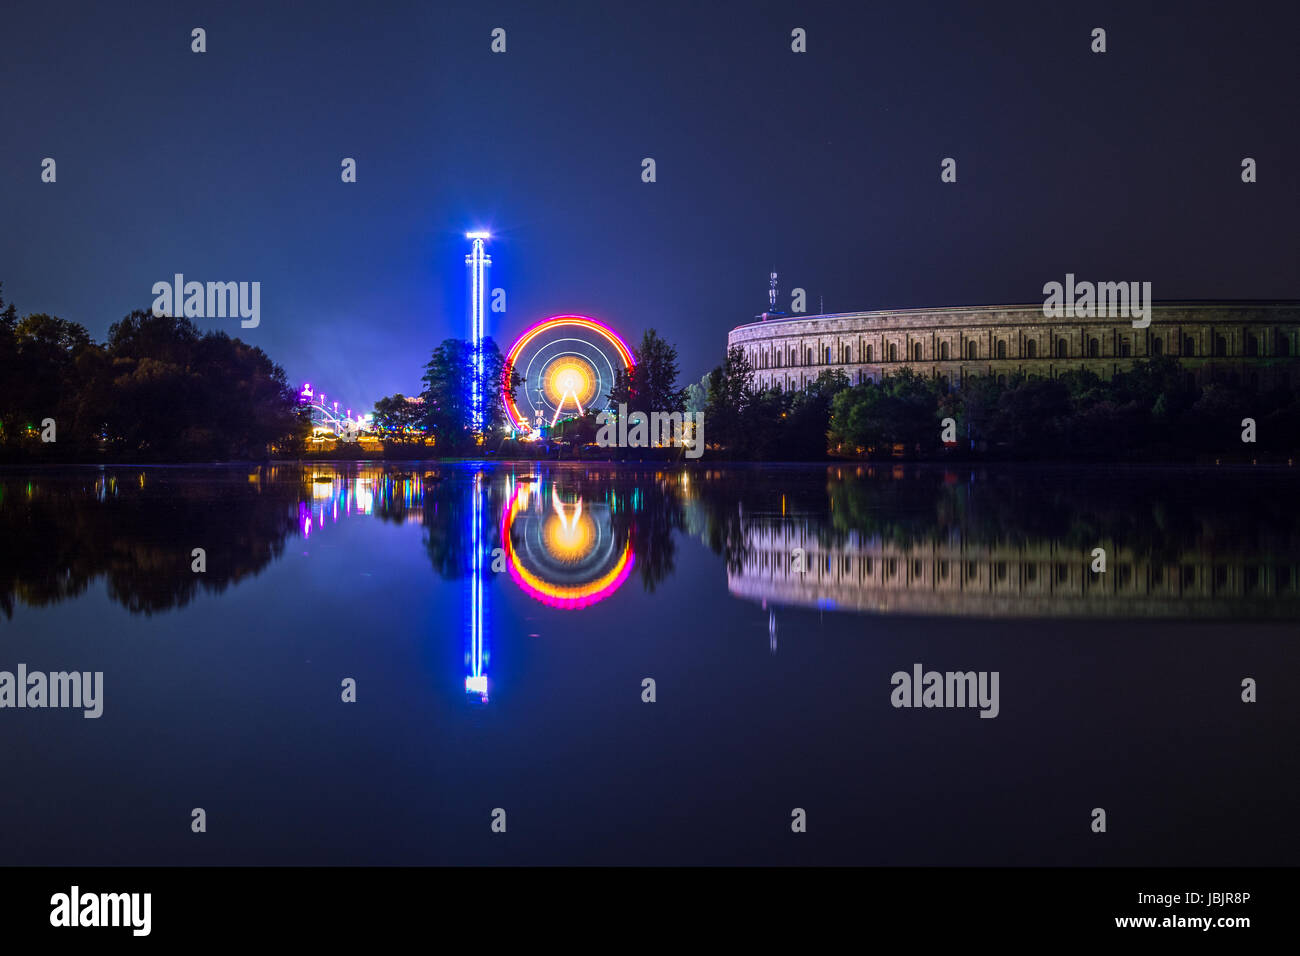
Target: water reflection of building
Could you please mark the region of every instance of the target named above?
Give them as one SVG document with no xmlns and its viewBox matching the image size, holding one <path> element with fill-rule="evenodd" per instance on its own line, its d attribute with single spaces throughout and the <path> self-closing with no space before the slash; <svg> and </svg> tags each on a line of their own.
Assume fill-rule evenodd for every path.
<svg viewBox="0 0 1300 956">
<path fill-rule="evenodd" d="M 1091 572 L 1092 552 L 1053 543 L 968 545 L 961 541 L 896 543 L 850 534 L 841 542 L 831 544 L 819 539 L 816 525 L 806 520 L 756 520 L 746 531 L 738 568 L 728 569 L 728 588 L 734 596 L 771 603 L 866 612 L 974 616 L 1288 617 L 1300 614 L 1299 564 L 1292 558 L 1284 561 L 1208 552 L 1180 554 L 1175 561 L 1150 558 L 1107 545 L 1107 573 Z M 802 549 L 803 572 L 798 571 L 796 549 Z"/>
</svg>

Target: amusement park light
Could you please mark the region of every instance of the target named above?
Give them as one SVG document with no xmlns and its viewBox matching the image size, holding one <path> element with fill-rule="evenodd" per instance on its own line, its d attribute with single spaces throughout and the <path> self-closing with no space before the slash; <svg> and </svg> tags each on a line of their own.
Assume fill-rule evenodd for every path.
<svg viewBox="0 0 1300 956">
<path fill-rule="evenodd" d="M 547 517 L 543 524 L 543 540 L 549 553 L 557 560 L 571 564 L 581 561 L 589 555 L 595 545 L 597 536 L 591 517 L 583 514 L 581 498 L 576 502 L 571 513 L 557 498 L 553 504 L 556 513 Z"/>
<path fill-rule="evenodd" d="M 464 235 L 467 239 L 474 240 L 478 239 L 487 240 L 491 238 L 491 234 L 486 231 L 478 231 L 474 232 L 468 232 Z"/>
<path fill-rule="evenodd" d="M 625 370 L 631 367 L 633 357 L 631 351 L 618 335 L 608 326 L 590 317 L 568 314 L 549 317 L 535 324 L 520 335 L 511 347 L 506 357 L 507 367 L 514 368 L 521 353 L 532 339 L 549 331 L 562 328 L 576 328 L 592 332 L 601 337 L 613 347 Z M 503 397 L 507 412 L 513 426 L 517 429 L 527 432 L 530 428 L 528 418 L 522 414 L 503 383 Z M 548 382 L 552 387 L 556 382 Z"/>
<path fill-rule="evenodd" d="M 560 584 L 544 580 L 526 566 L 515 549 L 512 528 L 517 517 L 528 508 L 528 484 L 519 484 L 504 509 L 499 531 L 506 554 L 507 567 L 512 579 L 531 597 L 552 607 L 567 609 L 579 609 L 602 601 L 618 590 L 628 578 L 635 564 L 630 540 L 625 544 L 621 554 L 610 569 L 596 579 L 575 585 Z M 561 504 L 553 490 L 552 503 L 556 513 L 548 519 L 549 527 L 542 532 L 549 552 L 561 560 L 572 560 L 589 551 L 594 542 L 595 527 L 590 516 L 582 513 L 580 505 L 576 505 L 572 514 Z"/>
</svg>

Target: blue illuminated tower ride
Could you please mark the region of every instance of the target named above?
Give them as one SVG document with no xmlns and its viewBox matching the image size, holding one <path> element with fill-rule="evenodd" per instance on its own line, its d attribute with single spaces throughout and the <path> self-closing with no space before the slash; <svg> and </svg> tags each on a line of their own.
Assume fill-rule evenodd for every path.
<svg viewBox="0 0 1300 956">
<path fill-rule="evenodd" d="M 465 259 L 469 274 L 469 309 L 474 372 L 471 394 L 472 423 L 475 434 L 482 434 L 484 423 L 482 389 L 486 386 L 483 380 L 484 366 L 482 343 L 485 333 L 485 318 L 488 277 L 491 261 L 485 250 L 485 242 L 492 237 L 487 231 L 466 232 L 466 238 L 472 241 L 471 253 Z"/>
</svg>

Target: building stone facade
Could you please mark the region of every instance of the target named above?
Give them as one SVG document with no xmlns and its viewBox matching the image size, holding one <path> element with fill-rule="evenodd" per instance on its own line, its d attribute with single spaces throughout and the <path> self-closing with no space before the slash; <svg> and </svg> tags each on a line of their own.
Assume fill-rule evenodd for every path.
<svg viewBox="0 0 1300 956">
<path fill-rule="evenodd" d="M 728 334 L 728 347 L 741 346 L 755 371 L 753 385 L 764 388 L 804 389 L 824 371 L 841 370 L 853 385 L 876 381 L 905 367 L 956 386 L 967 375 L 1007 377 L 1020 373 L 1052 379 L 1066 372 L 1087 368 L 1105 379 L 1141 360 L 1167 355 L 1175 357 L 1198 383 L 1221 381 L 1257 389 L 1300 385 L 1300 302 L 1155 302 L 1149 327 L 1138 329 L 1126 318 L 1046 318 L 1042 304 L 913 309 L 767 318 L 736 327 Z"/>
</svg>

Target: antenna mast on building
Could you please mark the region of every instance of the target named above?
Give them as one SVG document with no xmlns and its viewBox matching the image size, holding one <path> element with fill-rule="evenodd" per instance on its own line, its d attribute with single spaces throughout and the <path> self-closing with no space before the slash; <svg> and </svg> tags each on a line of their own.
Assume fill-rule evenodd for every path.
<svg viewBox="0 0 1300 956">
<path fill-rule="evenodd" d="M 784 313 L 779 310 L 777 306 L 777 302 L 779 294 L 778 283 L 778 273 L 773 269 L 769 274 L 769 309 L 754 318 L 760 321 L 766 321 L 771 318 L 783 317 Z"/>
</svg>

